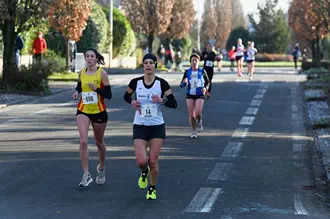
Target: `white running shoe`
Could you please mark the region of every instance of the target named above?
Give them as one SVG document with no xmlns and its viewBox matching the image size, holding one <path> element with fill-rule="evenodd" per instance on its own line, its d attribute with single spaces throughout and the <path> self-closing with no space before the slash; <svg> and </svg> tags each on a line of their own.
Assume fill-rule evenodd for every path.
<svg viewBox="0 0 330 219">
<path fill-rule="evenodd" d="M 85 187 L 89 186 L 89 184 L 93 182 L 93 180 L 90 174 L 88 173 L 86 174 L 85 172 L 82 177 L 82 179 L 80 183 L 79 182 L 79 187 Z"/>
<path fill-rule="evenodd" d="M 97 171 L 96 182 L 98 185 L 102 185 L 104 184 L 106 180 L 105 175 L 105 167 L 104 169 L 100 169 L 100 164 L 98 164 L 97 167 Z"/>
<path fill-rule="evenodd" d="M 195 131 L 191 133 L 193 134 L 190 136 L 190 138 L 195 139 L 197 139 L 197 133 Z"/>
</svg>

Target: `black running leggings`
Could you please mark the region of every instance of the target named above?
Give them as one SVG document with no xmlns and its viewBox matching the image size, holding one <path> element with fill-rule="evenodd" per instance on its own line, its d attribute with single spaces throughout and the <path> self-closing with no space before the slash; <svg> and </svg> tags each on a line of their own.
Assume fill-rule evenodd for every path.
<svg viewBox="0 0 330 219">
<path fill-rule="evenodd" d="M 211 93 L 212 85 L 212 80 L 214 72 L 213 66 L 212 68 L 205 67 L 205 69 L 207 73 L 209 80 L 209 87 L 208 92 Z"/>
</svg>

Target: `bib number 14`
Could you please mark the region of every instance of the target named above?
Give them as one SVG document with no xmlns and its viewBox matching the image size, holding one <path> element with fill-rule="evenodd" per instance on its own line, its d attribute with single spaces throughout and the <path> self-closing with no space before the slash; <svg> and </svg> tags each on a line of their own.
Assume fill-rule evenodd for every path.
<svg viewBox="0 0 330 219">
<path fill-rule="evenodd" d="M 158 114 L 158 105 L 154 104 L 145 104 L 147 105 L 142 105 L 141 108 L 141 116 L 147 118 L 156 117 Z"/>
</svg>

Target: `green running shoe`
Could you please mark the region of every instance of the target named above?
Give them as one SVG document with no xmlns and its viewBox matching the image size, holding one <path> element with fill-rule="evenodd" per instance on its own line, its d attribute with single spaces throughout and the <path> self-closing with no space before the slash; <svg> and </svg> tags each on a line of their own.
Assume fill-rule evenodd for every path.
<svg viewBox="0 0 330 219">
<path fill-rule="evenodd" d="M 144 189 L 148 186 L 148 177 L 150 172 L 150 168 L 148 166 L 148 172 L 146 173 L 142 171 L 141 170 L 141 174 L 139 178 L 138 183 L 139 188 Z"/>
<path fill-rule="evenodd" d="M 149 200 L 156 200 L 157 198 L 156 193 L 156 189 L 153 189 L 149 188 L 146 195 L 146 199 Z"/>
</svg>

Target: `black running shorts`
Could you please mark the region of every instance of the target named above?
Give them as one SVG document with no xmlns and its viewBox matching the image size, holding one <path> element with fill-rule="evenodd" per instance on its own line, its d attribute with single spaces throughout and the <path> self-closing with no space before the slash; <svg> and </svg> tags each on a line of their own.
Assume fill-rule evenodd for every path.
<svg viewBox="0 0 330 219">
<path fill-rule="evenodd" d="M 192 95 L 186 94 L 186 99 L 191 99 L 195 100 L 200 99 L 205 99 L 204 96 L 205 95 Z"/>
<path fill-rule="evenodd" d="M 82 114 L 87 116 L 93 123 L 106 123 L 108 120 L 108 115 L 106 110 L 103 111 L 99 113 L 95 114 L 89 114 L 82 112 L 78 110 L 77 111 L 76 115 Z"/>
<path fill-rule="evenodd" d="M 235 60 L 236 58 L 236 61 L 241 60 L 243 56 L 236 56 Z"/>
<path fill-rule="evenodd" d="M 141 139 L 147 141 L 157 138 L 160 139 L 165 139 L 166 135 L 165 126 L 165 124 L 151 126 L 147 126 L 134 124 L 133 129 L 133 140 L 137 139 Z"/>
</svg>

